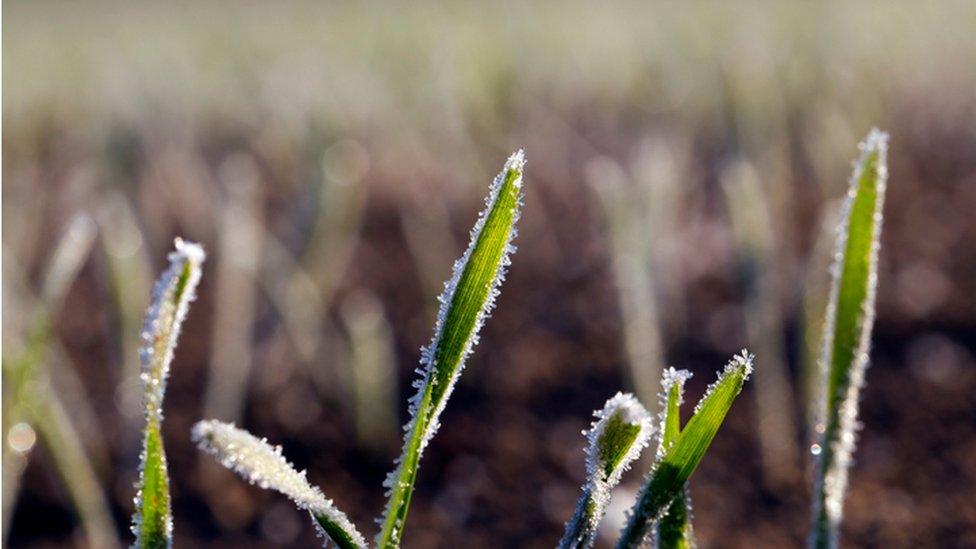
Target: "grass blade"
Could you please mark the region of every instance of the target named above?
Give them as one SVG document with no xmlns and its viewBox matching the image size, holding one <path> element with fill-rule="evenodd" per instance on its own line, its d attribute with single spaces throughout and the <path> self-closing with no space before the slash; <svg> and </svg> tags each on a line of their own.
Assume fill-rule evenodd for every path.
<svg viewBox="0 0 976 549">
<path fill-rule="evenodd" d="M 699 402 L 692 417 L 671 446 L 651 470 L 632 510 L 628 521 L 617 544 L 618 549 L 639 547 L 653 530 L 653 526 L 667 511 L 672 502 L 681 495 L 687 481 L 699 464 L 739 392 L 753 370 L 753 357 L 744 351 L 729 362 Z"/>
<path fill-rule="evenodd" d="M 610 158 L 598 158 L 587 165 L 588 182 L 599 198 L 610 235 L 612 262 L 617 289 L 617 299 L 621 314 L 625 348 L 627 352 L 629 372 L 634 389 L 639 398 L 649 402 L 656 395 L 658 379 L 663 369 L 663 346 L 654 276 L 652 251 L 647 242 L 656 240 L 658 234 L 646 232 L 652 228 L 645 225 L 644 220 L 650 216 L 640 196 L 621 167 Z"/>
<path fill-rule="evenodd" d="M 17 497 L 21 475 L 24 471 L 34 442 L 41 441 L 71 500 L 90 547 L 118 548 L 119 544 L 109 505 L 97 474 L 95 460 L 88 454 L 92 446 L 105 446 L 99 435 L 83 428 L 94 413 L 84 406 L 88 401 L 74 384 L 64 382 L 72 379 L 72 371 L 63 364 L 63 353 L 53 326 L 55 318 L 64 305 L 66 295 L 89 257 L 97 235 L 97 228 L 89 216 L 81 212 L 71 219 L 45 268 L 39 295 L 35 302 L 10 253 L 4 268 L 4 314 L 27 319 L 23 325 L 12 324 L 4 343 L 8 350 L 3 356 L 3 431 L 5 435 L 3 450 L 3 521 L 7 524 Z M 30 444 L 16 444 L 11 438 L 14 424 L 34 438 Z M 60 389 L 55 388 L 51 381 L 56 378 L 63 383 Z M 64 398 L 73 396 L 71 409 L 66 404 Z M 5 545 L 9 530 L 5 528 L 3 533 Z"/>
<path fill-rule="evenodd" d="M 233 425 L 213 420 L 205 420 L 197 423 L 192 430 L 192 438 L 200 450 L 212 455 L 225 467 L 234 471 L 251 483 L 266 489 L 273 489 L 289 497 L 300 509 L 308 511 L 320 534 L 330 539 L 341 549 L 366 548 L 365 539 L 345 515 L 317 488 L 310 485 L 304 471 L 298 471 L 282 456 L 281 446 L 272 446 L 264 439 L 260 439 Z"/>
<path fill-rule="evenodd" d="M 478 331 L 492 308 L 514 249 L 511 243 L 516 234 L 515 226 L 521 208 L 522 178 L 525 161 L 521 150 L 509 157 L 502 171 L 494 180 L 483 211 L 471 232 L 471 241 L 464 255 L 454 264 L 453 274 L 440 298 L 441 305 L 431 344 L 422 350 L 420 378 L 415 384 L 418 391 L 410 401 L 411 422 L 407 425 L 403 450 L 395 469 L 383 484 L 388 490 L 388 499 L 376 545 L 382 548 L 399 546 L 422 452 L 437 430 L 440 414 L 444 408 L 463 367 L 465 358 L 470 354 L 478 338 Z"/>
<path fill-rule="evenodd" d="M 793 413 L 794 405 L 782 331 L 781 282 L 777 275 L 782 272 L 778 239 L 783 238 L 774 227 L 774 217 L 768 193 L 760 183 L 760 177 L 753 165 L 741 159 L 723 171 L 720 182 L 728 205 L 727 209 L 733 231 L 739 279 L 744 291 L 744 310 L 746 332 L 756 351 L 763 359 L 763 369 L 755 375 L 753 394 L 756 403 L 759 446 L 764 484 L 780 494 L 796 480 L 800 459 L 797 448 L 797 434 Z"/>
<path fill-rule="evenodd" d="M 662 376 L 662 404 L 660 435 L 657 456 L 661 459 L 674 444 L 680 434 L 680 406 L 683 402 L 684 383 L 693 375 L 686 370 L 677 370 L 669 367 Z M 690 493 L 686 482 L 681 495 L 672 501 L 666 513 L 658 523 L 656 540 L 659 549 L 688 549 L 695 546 L 691 523 L 691 510 Z"/>
<path fill-rule="evenodd" d="M 864 379 L 875 312 L 877 267 L 886 179 L 887 134 L 874 129 L 860 146 L 861 155 L 855 166 L 837 235 L 830 299 L 827 306 L 821 358 L 822 384 L 820 420 L 815 428 L 821 437 L 811 450 L 818 455 L 813 501 L 814 519 L 809 543 L 811 547 L 836 547 L 851 459 L 855 444 L 859 392 Z"/>
<path fill-rule="evenodd" d="M 170 366 L 182 323 L 186 316 L 202 272 L 201 266 L 205 256 L 201 246 L 177 238 L 175 242 L 176 250 L 169 255 L 170 266 L 157 281 L 153 291 L 153 298 L 147 313 L 143 328 L 143 346 L 140 351 L 146 420 L 143 447 L 132 528 L 136 538 L 136 546 L 142 548 L 170 547 L 172 543 L 172 518 L 170 506 L 169 482 L 161 430 L 163 400 Z"/>
<path fill-rule="evenodd" d="M 636 398 L 629 394 L 619 393 L 605 403 L 603 410 L 597 410 L 594 414 L 597 419 L 593 424 L 588 434 L 589 445 L 587 452 L 587 479 L 573 517 L 567 522 L 565 534 L 558 546 L 563 549 L 592 547 L 596 539 L 597 529 L 609 502 L 612 489 L 617 485 L 623 472 L 627 470 L 649 441 L 654 428 L 649 414 Z"/>
</svg>

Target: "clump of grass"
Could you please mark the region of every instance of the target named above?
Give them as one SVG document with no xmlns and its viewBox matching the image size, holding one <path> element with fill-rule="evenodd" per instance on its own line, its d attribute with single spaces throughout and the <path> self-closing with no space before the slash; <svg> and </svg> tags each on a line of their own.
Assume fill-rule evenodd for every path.
<svg viewBox="0 0 976 549">
<path fill-rule="evenodd" d="M 142 548 L 171 547 L 173 526 L 170 504 L 169 481 L 161 429 L 163 419 L 162 408 L 169 371 L 181 326 L 187 314 L 202 272 L 201 267 L 205 257 L 204 251 L 199 245 L 176 239 L 174 252 L 169 255 L 170 266 L 157 281 L 153 290 L 152 300 L 143 325 L 143 346 L 140 351 L 146 423 L 144 437 L 132 530 L 136 537 L 135 546 Z"/>
<path fill-rule="evenodd" d="M 607 401 L 603 409 L 594 412 L 596 419 L 587 434 L 588 442 L 586 457 L 587 479 L 573 517 L 567 522 L 565 534 L 559 544 L 562 549 L 592 547 L 596 538 L 597 528 L 605 513 L 612 490 L 619 482 L 621 477 L 647 444 L 654 431 L 651 416 L 633 395 L 619 393 Z"/>
<path fill-rule="evenodd" d="M 381 530 L 375 542 L 378 547 L 399 547 L 421 455 L 438 428 L 439 418 L 468 356 L 477 342 L 478 332 L 490 313 L 514 251 L 513 240 L 522 202 L 522 179 L 525 162 L 522 150 L 512 155 L 492 184 L 486 200 L 486 206 L 471 232 L 471 242 L 464 254 L 454 265 L 453 273 L 439 299 L 441 304 L 431 344 L 422 350 L 420 377 L 413 386 L 419 390 L 410 401 L 411 422 L 407 424 L 403 451 L 394 470 L 383 485 L 388 488 L 385 518 L 380 521 Z M 343 514 L 334 508 L 319 490 L 310 486 L 302 473 L 295 471 L 281 454 L 280 448 L 274 447 L 231 425 L 213 421 L 202 421 L 194 428 L 193 437 L 201 449 L 216 456 L 224 466 L 235 470 L 251 482 L 287 494 L 302 508 L 309 511 L 323 533 L 340 547 L 366 547 L 365 540 Z"/>
<path fill-rule="evenodd" d="M 728 363 L 715 382 L 710 385 L 696 407 L 693 416 L 682 430 L 678 424 L 678 433 L 669 446 L 666 440 L 662 440 L 658 456 L 631 511 L 629 519 L 616 545 L 617 549 L 624 549 L 638 547 L 652 536 L 654 526 L 666 516 L 675 500 L 684 496 L 686 483 L 701 461 L 736 397 L 753 369 L 753 356 L 744 351 Z M 677 414 L 672 415 L 665 411 L 665 430 L 674 433 Z M 665 380 L 668 403 L 666 410 L 670 407 L 671 394 L 678 379 Z M 669 370 L 665 376 L 684 378 L 686 376 Z M 675 398 L 680 397 L 680 387 Z"/>
<path fill-rule="evenodd" d="M 281 446 L 272 446 L 264 439 L 259 439 L 249 433 L 230 424 L 212 420 L 199 421 L 192 429 L 192 438 L 201 450 L 216 457 L 221 464 L 236 472 L 251 483 L 266 489 L 273 489 L 287 496 L 301 509 L 309 513 L 323 540 L 330 539 L 342 549 L 363 548 L 367 547 L 365 539 L 343 512 L 337 509 L 332 502 L 324 496 L 321 490 L 310 485 L 304 471 L 298 471 L 282 456 Z"/>
<path fill-rule="evenodd" d="M 858 400 L 869 358 L 870 337 L 875 315 L 875 303 L 882 214 L 887 175 L 887 134 L 874 129 L 860 145 L 861 155 L 855 165 L 837 233 L 834 264 L 831 269 L 832 282 L 823 331 L 820 364 L 822 377 L 820 415 L 815 429 L 820 437 L 810 450 L 817 458 L 813 496 L 813 522 L 809 543 L 810 547 L 825 548 L 837 546 L 850 465 L 856 441 Z"/>
</svg>

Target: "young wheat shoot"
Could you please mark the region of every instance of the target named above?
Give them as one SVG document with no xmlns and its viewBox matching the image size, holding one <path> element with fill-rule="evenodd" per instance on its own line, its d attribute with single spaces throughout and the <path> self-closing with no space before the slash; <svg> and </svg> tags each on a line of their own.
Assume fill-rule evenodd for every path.
<svg viewBox="0 0 976 549">
<path fill-rule="evenodd" d="M 680 407 L 683 402 L 684 383 L 693 376 L 689 371 L 667 368 L 662 375 L 661 411 L 660 415 L 659 440 L 657 451 L 657 459 L 661 459 L 673 445 L 681 431 L 680 420 Z M 695 546 L 691 522 L 691 506 L 690 493 L 686 482 L 681 495 L 672 501 L 666 513 L 657 524 L 656 544 L 659 549 L 689 549 Z"/>
<path fill-rule="evenodd" d="M 512 244 L 522 203 L 522 179 L 525 162 L 524 153 L 520 150 L 511 155 L 491 185 L 485 207 L 471 232 L 470 244 L 460 259 L 455 262 L 452 277 L 446 282 L 443 294 L 439 297 L 440 307 L 431 344 L 422 349 L 421 366 L 417 371 L 420 376 L 414 384 L 418 391 L 410 400 L 409 410 L 412 419 L 405 427 L 404 447 L 395 467 L 384 483 L 388 499 L 376 544 L 381 548 L 399 546 L 422 453 L 438 429 L 440 416 L 460 375 L 466 359 L 478 341 L 478 332 L 492 309 L 515 248 Z"/>
<path fill-rule="evenodd" d="M 813 496 L 813 521 L 809 545 L 816 548 L 831 548 L 837 546 L 850 465 L 855 446 L 859 393 L 864 380 L 875 313 L 875 302 L 883 204 L 887 177 L 887 135 L 874 128 L 860 145 L 861 156 L 855 164 L 837 233 L 834 263 L 831 269 L 832 284 L 826 312 L 820 361 L 821 369 L 820 415 L 816 427 L 819 439 L 810 449 L 817 458 Z"/>
<path fill-rule="evenodd" d="M 182 323 L 187 314 L 200 278 L 205 254 L 201 246 L 176 238 L 175 251 L 169 254 L 169 267 L 156 282 L 143 327 L 143 346 L 140 351 L 146 423 L 144 437 L 132 530 L 136 537 L 135 546 L 141 548 L 156 548 L 171 547 L 173 526 L 170 505 L 169 482 L 161 430 L 163 400 L 170 366 Z"/>
<path fill-rule="evenodd" d="M 361 549 L 367 546 L 364 538 L 343 512 L 337 509 L 331 500 L 327 499 L 321 490 L 309 484 L 305 471 L 297 471 L 284 457 L 280 446 L 272 446 L 264 439 L 259 439 L 248 432 L 233 425 L 214 420 L 199 421 L 193 428 L 191 436 L 200 450 L 212 455 L 225 467 L 234 471 L 249 482 L 264 489 L 273 489 L 287 496 L 301 509 L 309 513 L 322 540 L 330 539 L 341 549 Z"/>
<path fill-rule="evenodd" d="M 587 477 L 573 517 L 567 522 L 565 534 L 558 546 L 562 549 L 592 547 L 596 539 L 597 529 L 605 513 L 613 488 L 619 483 L 621 476 L 630 466 L 647 444 L 654 430 L 651 416 L 633 395 L 619 393 L 607 401 L 603 409 L 593 412 L 596 419 L 587 434 L 588 443 L 586 463 Z"/>
<path fill-rule="evenodd" d="M 656 522 L 664 516 L 675 499 L 682 496 L 686 483 L 701 461 L 737 395 L 753 370 L 753 356 L 744 351 L 732 359 L 719 374 L 717 380 L 710 385 L 696 407 L 692 417 L 670 447 L 654 464 L 632 509 L 627 523 L 617 543 L 617 549 L 636 548 L 650 538 Z"/>
</svg>

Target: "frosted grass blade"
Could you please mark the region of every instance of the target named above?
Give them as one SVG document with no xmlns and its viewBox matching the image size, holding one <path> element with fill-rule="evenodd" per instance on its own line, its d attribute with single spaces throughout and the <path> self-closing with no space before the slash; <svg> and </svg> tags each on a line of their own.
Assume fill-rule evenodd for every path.
<svg viewBox="0 0 976 549">
<path fill-rule="evenodd" d="M 811 449 L 818 459 L 815 471 L 813 522 L 809 545 L 818 548 L 836 547 L 852 455 L 855 446 L 859 392 L 864 380 L 875 313 L 875 302 L 883 202 L 887 176 L 886 156 L 888 136 L 874 128 L 860 145 L 861 155 L 854 168 L 837 235 L 830 296 L 826 313 L 821 356 L 821 408 L 816 430 L 821 438 Z"/>
<path fill-rule="evenodd" d="M 366 540 L 348 519 L 319 489 L 310 485 L 304 471 L 298 471 L 282 456 L 281 446 L 272 446 L 264 439 L 260 439 L 233 425 L 214 420 L 199 421 L 193 428 L 191 436 L 200 450 L 212 455 L 225 467 L 234 471 L 249 482 L 262 488 L 275 490 L 289 497 L 300 509 L 308 511 L 323 540 L 330 539 L 341 549 L 366 548 Z"/>
<path fill-rule="evenodd" d="M 596 418 L 587 435 L 588 440 L 587 457 L 587 479 L 573 517 L 567 522 L 565 534 L 558 546 L 563 549 L 592 547 L 596 539 L 597 529 L 609 502 L 612 489 L 619 483 L 621 475 L 627 470 L 649 441 L 654 429 L 650 415 L 633 395 L 619 393 L 606 402 L 603 409 L 593 412 Z"/>
<path fill-rule="evenodd" d="M 687 481 L 699 464 L 735 399 L 753 369 L 753 357 L 744 351 L 729 362 L 699 402 L 692 417 L 672 445 L 657 462 L 649 474 L 633 508 L 627 523 L 617 544 L 618 549 L 639 547 L 649 536 L 655 523 L 664 515 L 675 498 L 680 497 Z"/>
<path fill-rule="evenodd" d="M 383 485 L 388 489 L 388 499 L 377 542 L 379 548 L 399 546 L 422 452 L 438 429 L 440 415 L 464 366 L 464 362 L 478 340 L 478 332 L 491 310 L 515 248 L 511 243 L 516 234 L 515 225 L 519 217 L 522 199 L 522 179 L 525 161 L 522 150 L 510 156 L 503 169 L 493 182 L 486 200 L 486 205 L 471 232 L 470 244 L 462 257 L 455 262 L 452 276 L 445 285 L 432 342 L 422 350 L 420 377 L 413 385 L 419 390 L 410 401 L 411 421 L 407 424 L 403 450 L 396 466 Z"/>
<path fill-rule="evenodd" d="M 169 483 L 164 447 L 161 433 L 162 407 L 169 370 L 182 323 L 187 314 L 202 272 L 201 267 L 205 257 L 202 247 L 176 238 L 174 251 L 169 254 L 170 265 L 157 281 L 153 290 L 153 296 L 143 326 L 143 346 L 140 351 L 146 423 L 132 530 L 136 537 L 135 546 L 141 548 L 171 547 L 173 526 L 170 505 Z"/>
<path fill-rule="evenodd" d="M 683 402 L 684 384 L 693 375 L 686 370 L 677 370 L 669 367 L 662 376 L 662 386 L 659 443 L 657 451 L 658 458 L 662 458 L 673 445 L 680 433 L 680 407 Z M 666 513 L 658 523 L 656 540 L 658 549 L 688 549 L 695 546 L 691 522 L 691 508 L 690 493 L 686 482 L 681 495 L 672 501 Z"/>
</svg>

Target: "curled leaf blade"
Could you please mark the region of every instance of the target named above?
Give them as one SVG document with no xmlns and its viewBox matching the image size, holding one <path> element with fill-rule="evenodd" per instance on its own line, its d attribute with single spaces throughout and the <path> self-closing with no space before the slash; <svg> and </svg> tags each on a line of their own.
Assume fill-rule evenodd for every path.
<svg viewBox="0 0 976 549">
<path fill-rule="evenodd" d="M 169 255 L 169 267 L 156 282 L 143 327 L 143 346 L 140 351 L 146 422 L 140 468 L 132 530 L 136 537 L 135 547 L 143 548 L 171 548 L 173 527 L 166 456 L 161 431 L 163 417 L 162 407 L 168 375 L 182 324 L 188 312 L 201 276 L 205 255 L 201 246 L 178 239 L 174 242 L 176 250 Z"/>
<path fill-rule="evenodd" d="M 596 418 L 587 435 L 587 478 L 573 516 L 567 523 L 565 533 L 559 544 L 560 548 L 591 548 L 596 540 L 597 529 L 609 503 L 612 489 L 618 484 L 623 473 L 639 455 L 653 434 L 654 428 L 650 415 L 632 394 L 619 393 L 607 401 L 603 409 L 593 412 Z"/>
<path fill-rule="evenodd" d="M 213 456 L 225 467 L 232 470 L 249 482 L 262 488 L 275 490 L 289 497 L 299 509 L 308 511 L 321 536 L 326 536 L 342 549 L 361 549 L 366 547 L 365 539 L 343 512 L 336 508 L 331 500 L 327 499 L 321 491 L 308 482 L 305 472 L 296 470 L 284 457 L 280 446 L 272 446 L 264 439 L 260 439 L 235 425 L 214 420 L 199 421 L 193 428 L 191 436 L 200 450 Z"/>
</svg>

